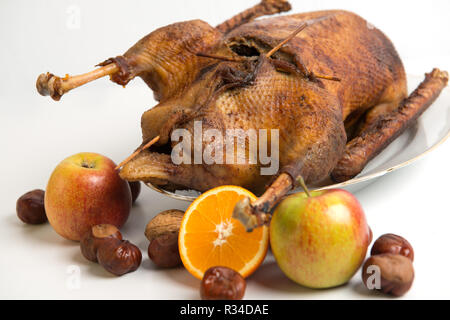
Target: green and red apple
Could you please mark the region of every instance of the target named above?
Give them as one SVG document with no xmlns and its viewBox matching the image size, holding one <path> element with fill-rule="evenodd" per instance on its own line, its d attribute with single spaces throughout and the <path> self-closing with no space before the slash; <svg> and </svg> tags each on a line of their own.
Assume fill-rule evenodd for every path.
<svg viewBox="0 0 450 320">
<path fill-rule="evenodd" d="M 270 240 L 272 251 L 279 266 L 288 277 L 300 285 L 312 288 L 326 288 L 335 287 L 347 283 L 357 271 L 365 259 L 366 253 L 371 240 L 371 232 L 366 220 L 362 207 L 354 196 L 345 190 L 312 191 L 310 195 L 303 193 L 299 193 L 291 196 L 282 201 L 275 211 L 270 226 Z"/>
<path fill-rule="evenodd" d="M 48 219 L 55 231 L 65 238 L 72 240 L 79 241 L 83 234 L 87 232 L 91 226 L 102 224 L 111 224 L 119 228 L 123 226 L 127 220 L 132 204 L 132 198 L 129 183 L 120 178 L 114 162 L 107 157 L 94 153 L 80 153 L 64 159 L 54 170 L 49 180 L 45 195 L 45 208 Z"/>
</svg>

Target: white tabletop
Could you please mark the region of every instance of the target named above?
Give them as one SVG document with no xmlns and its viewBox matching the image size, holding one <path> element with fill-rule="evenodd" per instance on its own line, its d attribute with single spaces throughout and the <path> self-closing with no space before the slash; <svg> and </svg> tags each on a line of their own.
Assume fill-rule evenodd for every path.
<svg viewBox="0 0 450 320">
<path fill-rule="evenodd" d="M 88 299 L 94 298 L 173 299 L 198 299 L 199 282 L 181 267 L 169 271 L 156 269 L 146 255 L 147 242 L 143 233 L 146 223 L 158 212 L 172 208 L 186 209 L 187 203 L 172 200 L 144 187 L 123 231 L 125 237 L 139 246 L 143 252 L 143 263 L 138 271 L 119 278 L 110 275 L 99 266 L 88 262 L 81 256 L 78 244 L 60 238 L 48 224 L 40 226 L 26 226 L 17 219 L 15 211 L 16 199 L 28 190 L 45 187 L 51 171 L 65 157 L 83 151 L 99 152 L 118 162 L 128 156 L 140 142 L 140 115 L 155 104 L 151 92 L 141 80 L 136 80 L 124 89 L 103 79 L 64 96 L 59 104 L 38 95 L 35 89 L 35 78 L 42 72 L 50 71 L 58 75 L 83 73 L 105 59 L 122 53 L 144 35 L 156 28 L 177 21 L 200 18 L 214 24 L 253 4 L 257 0 L 199 1 L 168 0 L 164 1 L 130 1 L 113 4 L 109 1 L 10 1 L 0 3 L 1 76 L 0 81 L 0 158 L 2 182 L 0 186 L 0 239 L 3 252 L 0 256 L 0 298 L 37 298 Z M 408 238 L 416 252 L 415 266 L 416 278 L 412 289 L 404 298 L 449 298 L 450 279 L 447 275 L 447 267 L 450 263 L 449 246 L 450 204 L 447 187 L 450 146 L 449 141 L 415 164 L 385 176 L 356 194 L 363 206 L 375 237 L 385 233 L 396 233 Z M 447 18 L 450 2 L 444 0 L 403 2 L 381 0 L 374 3 L 363 1 L 339 1 L 340 7 L 358 12 L 387 33 L 396 45 L 403 59 L 408 73 L 421 74 L 435 67 L 450 70 L 450 43 L 443 38 L 450 30 L 450 22 Z M 359 299 L 384 297 L 367 291 L 362 287 L 359 272 L 346 287 L 317 291 L 303 288 L 286 279 L 270 256 L 248 281 L 246 299 Z M 303 11 L 337 7 L 337 1 L 313 1 L 309 3 L 293 0 L 294 10 Z"/>
</svg>

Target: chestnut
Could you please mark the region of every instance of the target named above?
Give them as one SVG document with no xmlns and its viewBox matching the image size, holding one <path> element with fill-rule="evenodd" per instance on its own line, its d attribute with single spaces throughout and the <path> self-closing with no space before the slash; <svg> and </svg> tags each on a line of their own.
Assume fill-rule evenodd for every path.
<svg viewBox="0 0 450 320">
<path fill-rule="evenodd" d="M 245 279 L 236 271 L 226 267 L 212 267 L 205 272 L 201 283 L 200 291 L 200 295 L 203 300 L 240 300 L 244 297 L 246 286 Z"/>
<path fill-rule="evenodd" d="M 98 248 L 97 253 L 97 259 L 99 264 L 105 268 L 109 272 L 115 275 L 120 276 L 137 270 L 141 263 L 142 259 L 142 255 L 140 249 L 136 246 L 125 240 L 115 239 L 113 238 L 106 241 L 103 241 Z"/>
<path fill-rule="evenodd" d="M 148 253 L 149 257 L 153 262 L 156 265 L 161 268 L 172 268 L 177 266 L 181 264 L 181 258 L 179 253 L 178 244 L 178 233 L 167 233 L 169 234 L 162 235 L 155 238 L 150 242 L 148 249 Z"/>
<path fill-rule="evenodd" d="M 131 181 L 128 182 L 130 187 L 132 198 L 132 203 L 134 204 L 138 197 L 141 191 L 141 183 L 138 181 L 129 182 Z"/>
<path fill-rule="evenodd" d="M 45 191 L 40 189 L 36 189 L 27 193 L 23 195 L 17 200 L 16 205 L 16 210 L 18 218 L 22 221 L 27 224 L 31 224 L 35 225 L 44 223 L 48 221 L 45 210 L 44 203 Z"/>
<path fill-rule="evenodd" d="M 414 271 L 412 261 L 404 255 L 387 253 L 370 257 L 365 263 L 362 269 L 362 277 L 364 285 L 370 290 L 374 290 L 375 289 L 387 294 L 398 297 L 404 295 L 411 288 L 414 278 Z"/>
<path fill-rule="evenodd" d="M 181 264 L 181 260 L 178 248 L 178 236 L 180 227 L 184 212 L 179 210 L 168 210 L 160 213 L 153 218 L 147 225 L 145 231 L 146 236 L 150 242 L 148 249 L 149 258 L 159 267 L 164 268 L 170 268 L 175 267 Z"/>
<path fill-rule="evenodd" d="M 413 249 L 411 245 L 407 240 L 400 236 L 393 234 L 385 234 L 376 240 L 371 250 L 371 255 L 375 255 L 387 253 L 398 254 L 402 255 L 414 261 L 414 253 Z"/>
<path fill-rule="evenodd" d="M 82 237 L 80 241 L 80 247 L 82 255 L 88 260 L 93 262 L 97 262 L 97 252 L 98 248 L 102 242 L 112 238 L 122 240 L 122 236 L 120 232 L 116 226 L 108 224 L 99 224 L 91 227 Z"/>
</svg>

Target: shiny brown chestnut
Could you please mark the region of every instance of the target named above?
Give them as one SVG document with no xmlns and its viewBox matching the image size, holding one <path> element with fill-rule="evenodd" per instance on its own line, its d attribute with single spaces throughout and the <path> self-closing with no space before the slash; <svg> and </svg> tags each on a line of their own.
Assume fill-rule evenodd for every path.
<svg viewBox="0 0 450 320">
<path fill-rule="evenodd" d="M 412 261 L 414 261 L 414 253 L 413 249 L 411 245 L 407 240 L 400 236 L 393 234 L 385 234 L 376 240 L 373 246 L 371 251 L 371 255 L 375 255 L 387 253 L 398 254 L 402 255 L 408 258 Z"/>
<path fill-rule="evenodd" d="M 16 205 L 16 210 L 18 218 L 25 223 L 35 225 L 44 223 L 48 221 L 45 210 L 44 203 L 45 191 L 43 190 L 37 189 L 26 193 L 17 200 Z"/>
<path fill-rule="evenodd" d="M 161 268 L 172 268 L 177 266 L 181 264 L 181 258 L 179 253 L 178 244 L 178 233 L 167 233 L 169 234 L 162 235 L 155 238 L 150 242 L 148 249 L 148 253 L 149 257 L 153 262 L 156 265 Z"/>
<path fill-rule="evenodd" d="M 372 256 L 366 261 L 362 269 L 362 279 L 365 286 L 370 290 L 377 290 L 390 295 L 398 297 L 404 295 L 412 286 L 414 278 L 414 271 L 412 261 L 408 258 L 399 254 L 392 254 L 388 253 Z"/>
<path fill-rule="evenodd" d="M 105 268 L 109 272 L 115 275 L 120 276 L 137 270 L 141 263 L 142 259 L 142 255 L 140 249 L 126 240 L 110 239 L 108 241 L 104 241 L 99 247 L 97 251 L 97 259 L 99 264 Z"/>
<path fill-rule="evenodd" d="M 203 300 L 240 300 L 244 297 L 246 286 L 245 279 L 237 272 L 229 268 L 217 266 L 219 267 L 213 267 L 207 270 L 204 275 L 201 284 L 200 291 L 200 295 Z"/>
<path fill-rule="evenodd" d="M 168 268 L 175 267 L 181 264 L 181 260 L 178 248 L 178 236 L 180 227 L 184 212 L 179 210 L 166 210 L 155 216 L 147 225 L 145 231 L 146 236 L 150 242 L 148 249 L 149 258 L 159 267 L 164 268 Z"/>
<path fill-rule="evenodd" d="M 99 224 L 91 227 L 88 232 L 83 235 L 80 241 L 80 248 L 81 252 L 86 259 L 93 262 L 97 262 L 97 252 L 98 248 L 104 241 L 108 241 L 110 239 L 117 239 L 122 240 L 122 236 L 120 232 L 116 226 L 108 224 Z"/>
</svg>

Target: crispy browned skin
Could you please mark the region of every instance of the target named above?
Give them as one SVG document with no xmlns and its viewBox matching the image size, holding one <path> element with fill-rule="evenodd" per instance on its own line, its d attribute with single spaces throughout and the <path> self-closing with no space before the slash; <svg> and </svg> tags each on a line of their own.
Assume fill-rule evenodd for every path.
<svg viewBox="0 0 450 320">
<path fill-rule="evenodd" d="M 324 88 L 338 98 L 341 105 L 344 120 L 356 112 L 360 115 L 370 108 L 386 102 L 398 104 L 406 95 L 406 78 L 402 63 L 394 47 L 388 38 L 379 30 L 360 17 L 350 12 L 342 11 L 322 11 L 258 20 L 244 25 L 236 29 L 225 37 L 225 41 L 231 45 L 237 45 L 242 44 L 256 47 L 261 51 L 266 52 L 287 37 L 304 22 L 308 23 L 308 27 L 283 47 L 273 58 L 285 60 L 295 63 L 301 60 L 308 71 L 325 75 L 333 75 L 341 79 L 341 82 L 322 81 Z"/>
<path fill-rule="evenodd" d="M 111 80 L 121 85 L 125 85 L 137 76 L 142 78 L 154 92 L 156 100 L 161 101 L 180 95 L 195 79 L 199 71 L 205 64 L 205 60 L 196 56 L 195 53 L 212 48 L 220 41 L 222 35 L 219 31 L 200 20 L 195 20 L 177 23 L 156 30 L 139 41 L 122 56 L 109 59 L 100 65 L 105 65 L 117 61 L 121 68 L 121 72 L 113 75 Z"/>
<path fill-rule="evenodd" d="M 351 12 L 338 10 L 304 13 L 257 20 L 254 18 L 289 10 L 290 6 L 286 0 L 263 0 L 261 3 L 237 15 L 215 28 L 200 20 L 176 23 L 152 32 L 121 56 L 107 60 L 101 64 L 101 68 L 80 76 L 63 79 L 48 73 L 40 76 L 37 82 L 38 91 L 57 100 L 65 93 L 80 85 L 109 74 L 114 82 L 125 86 L 132 78 L 140 77 L 152 88 L 159 104 L 143 114 L 141 121 L 144 144 L 159 136 L 157 144 L 142 152 L 122 168 L 121 175 L 124 179 L 146 181 L 170 189 L 185 188 L 203 191 L 219 185 L 230 184 L 239 185 L 259 193 L 263 192 L 267 184 L 277 178 L 276 182 L 258 202 L 258 211 L 266 211 L 302 177 L 309 183 L 315 183 L 329 176 L 333 170 L 337 179 L 345 179 L 359 173 L 372 156 L 379 152 L 431 103 L 440 90 L 436 88 L 433 94 L 422 99 L 413 98 L 415 108 L 410 108 L 408 119 L 402 119 L 402 109 L 396 109 L 407 95 L 405 72 L 401 61 L 391 42 L 382 32 Z M 260 175 L 261 164 L 173 164 L 170 156 L 171 148 L 170 135 L 176 128 L 184 128 L 193 133 L 194 121 L 201 121 L 204 129 L 215 129 L 224 135 L 227 129 L 279 129 L 280 144 L 279 149 L 280 172 L 273 176 Z M 270 57 L 265 55 L 304 24 L 306 28 Z M 391 114 L 399 115 L 399 121 L 387 128 L 375 124 Z M 351 143 L 344 154 L 347 140 L 364 139 L 355 150 Z M 247 141 L 236 147 L 249 156 L 250 150 Z M 203 150 L 212 144 L 204 141 Z"/>
<path fill-rule="evenodd" d="M 442 90 L 448 84 L 448 73 L 434 69 L 411 95 L 401 103 L 398 108 L 382 116 L 358 136 L 347 144 L 346 150 L 344 155 L 338 163 L 332 174 L 333 179 L 339 182 L 349 180 L 361 172 L 367 163 L 377 155 L 388 145 L 405 131 L 437 98 Z"/>
<path fill-rule="evenodd" d="M 241 129 L 246 130 L 258 128 L 279 129 L 280 141 L 280 168 L 296 175 L 301 174 L 311 181 L 324 178 L 333 168 L 344 149 L 346 140 L 340 105 L 337 99 L 323 88 L 301 77 L 278 72 L 269 59 L 261 58 L 256 61 L 249 62 L 248 66 L 238 66 L 234 63 L 221 63 L 216 65 L 187 91 L 185 96 L 171 99 L 146 112 L 143 117 L 144 142 L 156 135 L 160 135 L 162 141 L 169 142 L 169 135 L 174 128 L 181 127 L 187 129 L 193 134 L 194 121 L 202 121 L 203 130 L 218 129 L 225 136 L 226 129 Z M 156 178 L 203 191 L 218 185 L 229 184 L 240 185 L 260 193 L 272 177 L 260 175 L 260 165 L 225 164 L 176 166 L 164 163 L 165 171 L 158 170 L 159 174 Z M 124 167 L 121 173 L 124 178 L 143 180 L 154 177 L 155 163 L 143 167 L 150 157 L 154 157 L 151 152 L 143 152 Z M 159 117 L 158 107 L 170 112 L 174 116 L 158 129 L 153 125 L 159 121 L 154 117 Z M 249 153 L 248 144 L 237 146 Z M 252 78 L 251 84 L 241 82 L 246 78 Z M 233 78 L 232 74 L 240 73 L 243 75 Z M 297 90 L 286 90 L 287 86 Z M 153 170 L 151 176 L 148 170 Z M 176 168 L 177 174 L 172 173 Z"/>
<path fill-rule="evenodd" d="M 161 98 L 161 104 L 143 114 L 142 123 L 144 141 L 148 141 L 157 135 L 161 135 L 161 145 L 168 142 L 170 134 L 174 128 L 181 127 L 192 130 L 194 121 L 202 120 L 204 129 L 213 128 L 221 130 L 263 128 L 280 130 L 280 169 L 295 178 L 300 175 L 309 183 L 318 181 L 328 176 L 343 153 L 346 141 L 343 120 L 356 121 L 372 107 L 386 103 L 396 105 L 406 96 L 406 81 L 402 63 L 390 41 L 380 32 L 355 14 L 343 11 L 323 11 L 259 20 L 247 23 L 222 36 L 214 46 L 196 49 L 202 52 L 231 58 L 239 56 L 248 59 L 247 63 L 236 63 L 205 58 L 191 58 L 197 65 L 193 69 L 201 74 L 186 88 L 173 96 L 156 93 Z M 259 193 L 272 178 L 260 175 L 260 165 L 191 165 L 184 170 L 164 163 L 165 170 L 155 170 L 155 163 L 148 160 L 152 156 L 145 152 L 123 168 L 122 175 L 125 179 L 150 181 L 158 183 L 162 181 L 203 191 L 215 186 L 226 184 L 238 184 Z M 308 27 L 288 43 L 270 59 L 263 59 L 264 55 L 298 28 L 303 23 L 307 23 Z M 254 81 L 239 84 L 239 79 L 228 79 L 229 75 L 239 73 L 250 76 Z M 311 73 L 338 77 L 342 81 L 313 80 Z M 171 74 L 180 73 L 180 67 L 176 66 L 158 78 L 171 78 Z M 232 81 L 237 84 L 223 91 L 224 83 Z M 305 67 L 309 74 L 301 74 Z M 254 61 L 250 55 L 259 55 Z M 279 61 L 288 67 L 279 66 Z M 290 68 L 297 71 L 288 73 Z M 177 168 L 177 175 L 172 173 Z"/>
</svg>

